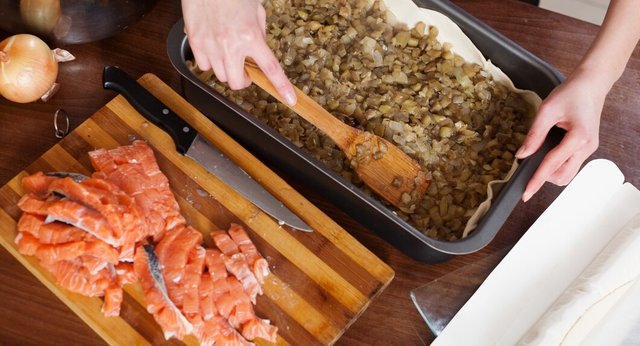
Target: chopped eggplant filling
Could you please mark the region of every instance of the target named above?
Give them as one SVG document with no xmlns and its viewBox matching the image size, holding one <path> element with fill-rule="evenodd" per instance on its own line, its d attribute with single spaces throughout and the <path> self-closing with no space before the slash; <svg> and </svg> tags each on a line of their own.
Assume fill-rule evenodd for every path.
<svg viewBox="0 0 640 346">
<path fill-rule="evenodd" d="M 443 240 L 459 240 L 470 217 L 487 197 L 487 184 L 493 180 L 503 179 L 512 167 L 515 152 L 521 145 L 533 117 L 532 107 L 508 87 L 494 81 L 488 72 L 453 53 L 449 44 L 438 42 L 438 28 L 419 23 L 413 28 L 388 24 L 387 13 L 381 1 L 353 0 L 266 0 L 268 42 L 293 83 L 335 116 L 348 124 L 382 136 L 398 146 L 431 172 L 433 179 L 425 197 L 410 214 L 391 207 L 399 216 L 430 237 Z M 328 137 L 255 85 L 239 91 L 233 91 L 215 79 L 211 71 L 200 72 L 191 61 L 190 67 L 215 90 L 236 103 L 356 185 L 369 192 L 353 171 L 343 153 Z"/>
</svg>

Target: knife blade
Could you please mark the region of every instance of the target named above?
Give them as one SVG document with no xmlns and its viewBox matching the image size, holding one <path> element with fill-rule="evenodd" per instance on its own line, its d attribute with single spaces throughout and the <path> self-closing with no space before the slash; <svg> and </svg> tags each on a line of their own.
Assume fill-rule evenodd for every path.
<svg viewBox="0 0 640 346">
<path fill-rule="evenodd" d="M 121 93 L 133 107 L 148 120 L 169 134 L 173 140 L 178 152 L 196 161 L 209 172 L 231 187 L 266 213 L 278 220 L 280 224 L 285 224 L 295 229 L 308 232 L 312 231 L 311 227 L 303 221 L 243 170 L 204 138 L 192 127 L 125 72 L 116 66 L 105 66 L 103 73 L 103 87 Z"/>
</svg>

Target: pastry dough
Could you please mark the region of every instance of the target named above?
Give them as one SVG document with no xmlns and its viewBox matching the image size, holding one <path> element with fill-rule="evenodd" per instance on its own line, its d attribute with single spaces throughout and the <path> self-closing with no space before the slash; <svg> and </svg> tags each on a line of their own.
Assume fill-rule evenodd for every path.
<svg viewBox="0 0 640 346">
<path fill-rule="evenodd" d="M 634 216 L 614 237 L 598 255 L 587 267 L 555 301 L 521 339 L 518 345 L 558 345 L 579 344 L 592 326 L 598 323 L 606 315 L 612 304 L 605 304 L 613 296 L 619 296 L 640 276 L 640 213 Z"/>
</svg>

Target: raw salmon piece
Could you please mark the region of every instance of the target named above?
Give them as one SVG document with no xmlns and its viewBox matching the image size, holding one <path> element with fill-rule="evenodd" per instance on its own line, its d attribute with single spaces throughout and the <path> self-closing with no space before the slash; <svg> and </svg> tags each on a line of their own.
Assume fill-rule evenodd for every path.
<svg viewBox="0 0 640 346">
<path fill-rule="evenodd" d="M 136 162 L 142 167 L 145 174 L 152 177 L 156 175 L 164 176 L 161 172 L 156 160 L 154 152 L 146 142 L 141 140 L 136 140 L 129 146 L 124 146 L 119 148 L 123 151 L 120 156 L 128 162 Z"/>
<path fill-rule="evenodd" d="M 126 164 L 120 165 L 113 171 L 107 175 L 107 179 L 115 184 L 129 195 L 134 197 L 142 193 L 147 190 L 155 188 L 157 184 L 150 182 L 148 178 L 136 164 Z"/>
<path fill-rule="evenodd" d="M 27 193 L 21 197 L 17 204 L 20 209 L 24 212 L 33 214 L 37 215 L 46 216 L 47 214 L 47 205 L 46 200 L 40 197 L 33 193 Z"/>
<path fill-rule="evenodd" d="M 109 192 L 91 187 L 75 181 L 69 177 L 54 180 L 47 189 L 52 193 L 56 193 L 69 199 L 83 204 L 92 208 L 105 215 L 117 215 L 124 212 L 119 204 L 116 196 Z M 121 229 L 123 226 L 120 219 L 113 219 L 114 223 L 111 226 L 115 229 Z"/>
<path fill-rule="evenodd" d="M 72 260 L 82 255 L 85 249 L 85 243 L 82 241 L 72 242 L 57 244 L 43 244 L 39 242 L 39 240 L 30 233 L 26 232 L 19 232 L 18 236 L 15 239 L 19 252 L 25 255 L 34 255 L 42 262 L 52 263 L 63 260 Z"/>
<path fill-rule="evenodd" d="M 259 284 L 262 285 L 265 279 L 270 273 L 269 265 L 266 259 L 259 255 L 255 246 L 243 244 L 239 246 L 242 254 L 244 254 L 247 261 L 251 270 Z"/>
<path fill-rule="evenodd" d="M 87 201 L 87 204 L 93 207 L 106 217 L 113 229 L 118 228 L 118 232 L 115 232 L 121 243 L 119 260 L 123 261 L 132 262 L 133 260 L 136 242 L 141 241 L 150 234 L 143 212 L 135 202 L 135 200 L 127 195 L 114 184 L 106 180 L 97 178 L 90 178 L 82 182 L 82 186 L 86 187 L 88 191 L 92 191 L 96 197 L 102 194 L 102 198 Z"/>
<path fill-rule="evenodd" d="M 227 319 L 231 316 L 231 313 L 236 306 L 237 301 L 227 292 L 217 297 L 215 302 L 218 309 L 218 313 L 223 317 Z"/>
<path fill-rule="evenodd" d="M 224 255 L 219 250 L 215 249 L 206 249 L 206 254 L 205 261 L 207 269 L 213 281 L 217 281 L 226 278 L 228 274 L 224 262 Z"/>
<path fill-rule="evenodd" d="M 179 211 L 179 207 L 169 187 L 168 180 L 160 171 L 152 149 L 144 141 L 135 141 L 131 145 L 119 147 L 111 150 L 97 150 L 90 153 L 90 157 L 95 168 L 103 173 L 93 175 L 105 177 L 134 198 L 141 211 L 147 223 L 149 234 L 153 235 L 155 240 L 159 240 L 165 231 L 186 223 Z"/>
<path fill-rule="evenodd" d="M 135 195 L 146 189 L 155 188 L 168 187 L 168 180 L 160 170 L 158 166 L 152 149 L 143 141 L 138 140 L 127 146 L 123 146 L 110 150 L 96 150 L 89 153 L 92 164 L 96 170 L 106 173 L 110 180 L 131 195 Z"/>
<path fill-rule="evenodd" d="M 239 252 L 239 249 L 235 242 L 232 240 L 227 232 L 220 230 L 211 232 L 211 237 L 215 244 L 225 255 L 230 256 Z"/>
<path fill-rule="evenodd" d="M 134 254 L 136 245 L 137 242 L 133 239 L 126 239 L 129 237 L 122 239 L 122 244 L 119 249 L 118 260 L 124 262 L 133 262 L 134 258 Z"/>
<path fill-rule="evenodd" d="M 107 269 L 103 269 L 93 275 L 82 265 L 81 260 L 77 259 L 72 261 L 59 261 L 48 265 L 43 262 L 43 266 L 53 274 L 60 286 L 70 291 L 92 297 L 104 295 L 104 291 L 108 287 L 112 280 Z"/>
<path fill-rule="evenodd" d="M 26 232 L 32 235 L 37 238 L 39 237 L 40 233 L 40 228 L 43 224 L 46 216 L 32 214 L 28 213 L 23 213 L 18 221 L 17 228 L 18 232 Z"/>
<path fill-rule="evenodd" d="M 254 310 L 253 306 L 250 301 L 243 301 L 236 304 L 232 312 L 229 317 L 229 322 L 235 329 L 241 330 L 241 326 L 252 320 L 257 318 Z M 249 340 L 251 340 L 254 338 L 250 338 L 243 334 L 243 336 Z"/>
<path fill-rule="evenodd" d="M 212 292 L 213 288 L 213 282 L 209 273 L 203 273 L 200 280 L 199 293 L 199 313 L 202 319 L 205 320 L 211 319 L 217 312 L 217 308 L 215 305 Z"/>
<path fill-rule="evenodd" d="M 185 270 L 190 251 L 203 241 L 201 233 L 188 226 L 172 230 L 176 233 L 173 237 L 165 237 L 160 242 L 162 252 L 158 252 L 158 259 L 163 266 L 162 270 L 167 288 L 169 296 L 176 305 L 181 308 L 183 307 L 184 296 L 186 287 L 182 281 L 185 275 Z"/>
<path fill-rule="evenodd" d="M 246 340 L 241 334 L 231 327 L 231 328 L 222 331 L 222 333 L 216 341 L 215 345 L 238 346 L 250 346 L 254 344 Z"/>
<path fill-rule="evenodd" d="M 239 327 L 240 323 L 234 323 L 238 320 L 233 317 L 233 313 L 236 307 L 237 306 L 245 303 L 251 305 L 250 299 L 245 292 L 240 282 L 234 277 L 229 277 L 225 279 L 224 291 L 223 292 L 219 282 L 214 282 L 214 290 L 215 304 L 220 315 L 228 319 L 231 325 L 236 328 Z"/>
<path fill-rule="evenodd" d="M 35 255 L 37 251 L 41 244 L 36 237 L 34 237 L 31 233 L 25 232 L 19 232 L 14 241 L 15 241 L 19 252 L 24 255 L 31 256 Z"/>
<path fill-rule="evenodd" d="M 38 239 L 39 242 L 45 244 L 56 244 L 83 240 L 87 234 L 85 231 L 81 230 L 74 226 L 59 222 L 44 223 L 46 217 L 42 215 L 36 215 L 28 213 L 23 213 L 19 220 L 17 227 L 19 232 L 28 232 Z"/>
<path fill-rule="evenodd" d="M 201 283 L 202 274 L 204 269 L 205 255 L 205 249 L 198 245 L 191 250 L 188 262 L 185 267 L 184 278 L 182 283 L 184 288 L 184 298 L 182 307 L 182 311 L 186 314 L 198 314 L 200 310 L 199 304 L 200 302 L 199 287 Z"/>
<path fill-rule="evenodd" d="M 95 275 L 96 274 L 108 266 L 109 262 L 105 259 L 88 255 L 79 256 L 83 266 L 88 270 L 91 275 Z"/>
<path fill-rule="evenodd" d="M 167 303 L 166 303 L 162 292 L 158 289 L 159 290 L 152 290 L 144 291 L 144 295 L 146 307 L 147 312 L 148 312 L 156 317 L 159 312 L 166 307 Z M 143 281 L 139 278 L 140 282 Z"/>
<path fill-rule="evenodd" d="M 239 246 L 243 244 L 253 244 L 248 234 L 244 228 L 240 225 L 232 222 L 229 228 L 228 233 L 232 240 Z"/>
<path fill-rule="evenodd" d="M 90 241 L 86 241 L 86 246 L 84 254 L 85 255 L 96 257 L 104 260 L 112 264 L 117 264 L 119 261 L 119 254 L 117 250 L 111 246 L 104 242 L 98 239 L 94 239 Z"/>
<path fill-rule="evenodd" d="M 123 286 L 127 284 L 133 283 L 137 281 L 137 277 L 135 272 L 133 263 L 120 262 L 115 265 L 115 269 L 117 278 L 118 285 Z"/>
<path fill-rule="evenodd" d="M 76 241 L 78 242 L 73 242 L 57 244 L 41 244 L 37 249 L 35 256 L 42 262 L 47 262 L 51 263 L 61 261 L 73 260 L 81 256 L 85 251 L 85 241 Z"/>
<path fill-rule="evenodd" d="M 119 316 L 123 299 L 123 291 L 122 287 L 115 285 L 110 285 L 105 291 L 104 302 L 102 307 L 102 311 L 104 316 L 111 317 Z"/>
<path fill-rule="evenodd" d="M 86 232 L 74 226 L 60 222 L 52 222 L 48 223 L 43 223 L 40 227 L 38 237 L 39 241 L 44 244 L 57 244 L 61 243 L 85 240 L 89 238 L 94 238 Z"/>
<path fill-rule="evenodd" d="M 147 174 L 151 175 L 160 171 L 155 160 L 155 156 L 152 149 L 148 146 L 146 142 L 141 140 L 134 140 L 131 145 L 123 146 L 108 150 L 104 149 L 100 149 L 89 152 L 89 156 L 95 169 L 101 171 L 110 172 L 121 165 L 129 163 L 135 163 L 140 165 Z"/>
<path fill-rule="evenodd" d="M 243 227 L 237 224 L 231 223 L 228 233 L 239 248 L 240 252 L 244 254 L 247 261 L 258 282 L 263 285 L 264 279 L 269 273 L 268 262 L 260 254 Z"/>
<path fill-rule="evenodd" d="M 119 239 L 114 236 L 113 232 L 106 219 L 100 213 L 95 210 L 73 201 L 66 199 L 61 199 L 57 200 L 48 200 L 46 203 L 47 218 L 45 220 L 45 224 L 49 221 L 58 221 L 73 225 L 81 229 L 115 247 L 120 245 Z"/>
<path fill-rule="evenodd" d="M 177 311 L 177 308 L 171 308 L 165 305 L 154 316 L 156 322 L 160 325 L 166 340 L 168 340 L 173 337 L 180 339 L 184 338 L 184 336 L 192 333 L 193 327 L 189 321 Z M 184 319 L 184 322 L 179 320 Z"/>
<path fill-rule="evenodd" d="M 170 247 L 174 240 L 181 235 L 182 228 L 175 228 L 165 233 L 164 237 L 155 245 L 155 252 L 158 258 L 165 258 L 169 255 Z"/>
<path fill-rule="evenodd" d="M 156 321 L 162 328 L 165 338 L 168 339 L 174 336 L 180 339 L 193 331 L 193 327 L 181 312 L 169 298 L 158 259 L 149 244 L 144 246 L 139 246 L 136 250 L 134 264 L 134 269 L 143 289 L 147 306 L 147 310 L 153 314 Z"/>
<path fill-rule="evenodd" d="M 147 235 L 144 220 L 135 206 L 135 201 L 114 185 L 100 179 L 94 178 L 89 178 L 79 183 L 68 177 L 53 181 L 49 186 L 49 190 L 58 194 L 85 205 L 94 209 L 104 216 L 112 229 L 115 237 L 120 238 L 125 234 L 129 238 L 139 240 L 143 239 Z M 135 236 L 130 235 L 134 232 Z"/>
<path fill-rule="evenodd" d="M 264 320 L 259 318 L 255 318 L 245 323 L 242 327 L 242 335 L 248 340 L 254 340 L 258 338 L 264 339 L 272 343 L 276 343 L 278 328 L 270 324 L 268 320 Z"/>
<path fill-rule="evenodd" d="M 234 328 L 230 326 L 226 319 L 220 316 L 215 316 L 208 320 L 204 321 L 204 333 L 199 339 L 201 345 L 236 345 L 240 346 L 253 345 L 253 344 L 244 339 Z"/>
<path fill-rule="evenodd" d="M 216 245 L 225 255 L 224 260 L 225 266 L 228 272 L 232 274 L 240 281 L 251 298 L 251 301 L 255 304 L 256 295 L 263 293 L 261 287 L 255 275 L 249 266 L 244 255 L 240 251 L 237 245 L 232 239 L 226 231 L 215 231 L 211 233 L 211 237 Z"/>
<path fill-rule="evenodd" d="M 143 212 L 150 229 L 149 233 L 154 236 L 156 241 L 161 238 L 163 232 L 185 225 L 186 221 L 180 213 L 179 206 L 172 193 L 167 187 L 165 190 L 151 189 L 147 190 L 143 193 L 135 196 L 135 200 Z"/>
<path fill-rule="evenodd" d="M 186 317 L 193 327 L 192 333 L 190 333 L 194 336 L 199 340 L 203 338 L 205 331 L 205 325 L 204 321 L 199 314 L 186 314 Z M 202 346 L 202 343 L 200 343 L 200 346 Z"/>
<path fill-rule="evenodd" d="M 231 309 L 228 314 L 228 318 L 230 325 L 237 329 L 243 324 L 252 319 L 256 318 L 250 298 L 244 290 L 242 284 L 235 279 L 231 277 L 227 279 L 229 290 L 221 299 L 227 301 L 227 309 Z"/>
<path fill-rule="evenodd" d="M 171 243 L 164 246 L 168 246 L 167 250 L 158 254 L 158 258 L 163 265 L 163 273 L 166 281 L 176 283 L 182 280 L 184 276 L 186 266 L 190 251 L 197 245 L 203 243 L 202 234 L 189 226 L 185 226 L 176 231 L 180 233 L 175 237 L 173 237 Z M 160 244 L 164 242 L 164 237 L 160 242 Z"/>
<path fill-rule="evenodd" d="M 46 194 L 50 183 L 58 178 L 51 176 L 46 175 L 42 172 L 37 172 L 29 176 L 23 178 L 21 182 L 23 187 L 27 192 L 37 194 Z"/>
<path fill-rule="evenodd" d="M 222 296 L 228 292 L 229 292 L 230 288 L 227 278 L 223 278 L 225 279 L 217 280 L 212 280 L 212 283 L 213 287 L 211 291 L 212 296 L 215 303 Z M 236 280 L 235 277 L 228 277 Z M 220 311 L 219 308 L 218 311 Z"/>
<path fill-rule="evenodd" d="M 225 268 L 241 282 L 245 292 L 249 295 L 252 303 L 255 304 L 257 295 L 262 295 L 262 289 L 255 276 L 249 267 L 243 254 L 241 253 L 237 253 L 231 256 L 225 256 Z"/>
<path fill-rule="evenodd" d="M 88 155 L 91 163 L 94 168 L 98 171 L 107 174 L 111 172 L 117 168 L 117 164 L 116 164 L 114 159 L 107 149 L 101 148 L 89 152 Z"/>
</svg>

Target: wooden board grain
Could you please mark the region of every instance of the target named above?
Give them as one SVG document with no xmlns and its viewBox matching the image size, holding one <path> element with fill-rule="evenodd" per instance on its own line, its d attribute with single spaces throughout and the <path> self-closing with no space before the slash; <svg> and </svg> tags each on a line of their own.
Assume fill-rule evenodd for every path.
<svg viewBox="0 0 640 346">
<path fill-rule="evenodd" d="M 23 176 L 40 171 L 75 171 L 88 174 L 92 171 L 87 152 L 97 148 L 110 148 L 131 143 L 132 139 L 144 139 L 151 145 L 162 170 L 168 177 L 173 191 L 188 222 L 204 233 L 206 246 L 212 246 L 208 233 L 217 228 L 227 228 L 231 222 L 244 224 L 257 247 L 269 262 L 272 273 L 264 283 L 264 294 L 257 299 L 256 314 L 273 322 L 279 329 L 277 345 L 318 345 L 334 343 L 389 283 L 394 275 L 393 270 L 353 238 L 343 229 L 228 136 L 154 75 L 147 74 L 139 80 L 142 85 L 176 112 L 292 210 L 315 230 L 311 234 L 284 227 L 190 159 L 177 153 L 170 137 L 140 116 L 121 95 L 115 98 L 0 189 L 0 243 L 48 288 L 109 344 L 118 345 L 169 344 L 198 344 L 192 336 L 182 341 L 174 340 L 165 341 L 159 328 L 144 306 L 144 299 L 138 284 L 127 286 L 121 317 L 105 318 L 100 311 L 101 299 L 80 296 L 60 288 L 51 275 L 40 267 L 35 258 L 20 255 L 15 246 L 16 223 L 22 213 L 15 205 L 24 192 L 20 183 Z"/>
</svg>

